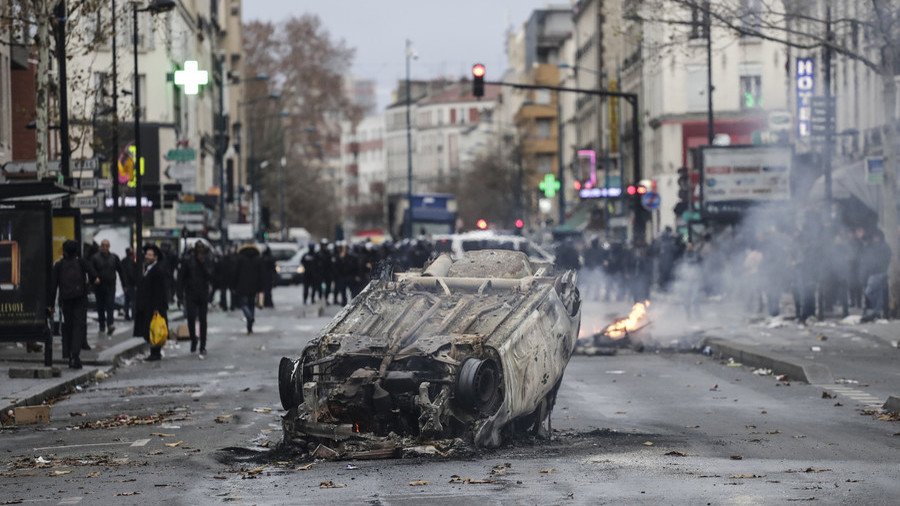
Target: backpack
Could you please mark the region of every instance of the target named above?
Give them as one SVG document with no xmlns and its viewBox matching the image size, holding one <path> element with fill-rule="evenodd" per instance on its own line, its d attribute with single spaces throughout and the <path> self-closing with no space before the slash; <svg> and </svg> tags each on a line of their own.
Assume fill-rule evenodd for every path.
<svg viewBox="0 0 900 506">
<path fill-rule="evenodd" d="M 60 261 L 58 270 L 59 277 L 58 281 L 60 298 L 62 300 L 68 300 L 80 298 L 86 295 L 85 277 L 85 273 L 80 260 L 76 259 L 64 259 Z"/>
</svg>

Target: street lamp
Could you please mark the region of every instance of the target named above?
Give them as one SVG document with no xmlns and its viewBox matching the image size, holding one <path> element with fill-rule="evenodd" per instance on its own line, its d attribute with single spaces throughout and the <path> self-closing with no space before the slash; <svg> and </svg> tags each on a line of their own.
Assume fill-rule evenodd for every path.
<svg viewBox="0 0 900 506">
<path fill-rule="evenodd" d="M 153 15 L 170 11 L 176 7 L 176 0 L 152 0 L 145 8 L 139 8 L 137 2 L 132 3 L 133 11 L 133 42 L 134 76 L 133 88 L 134 104 L 134 132 L 135 138 L 134 142 L 135 148 L 134 162 L 135 166 L 135 194 L 136 200 L 135 231 L 136 237 L 135 246 L 138 268 L 142 266 L 143 259 L 142 246 L 143 224 L 141 160 L 140 137 L 140 111 L 141 113 L 139 78 L 138 25 L 138 12 L 148 12 Z"/>
<path fill-rule="evenodd" d="M 412 48 L 412 43 L 408 38 L 406 41 L 406 63 L 405 67 L 406 73 L 406 126 L 407 148 L 407 210 L 406 229 L 405 233 L 406 237 L 411 239 L 413 234 L 412 211 L 413 177 L 412 154 L 411 113 L 411 95 L 410 64 L 412 59 L 419 58 Z"/>
</svg>

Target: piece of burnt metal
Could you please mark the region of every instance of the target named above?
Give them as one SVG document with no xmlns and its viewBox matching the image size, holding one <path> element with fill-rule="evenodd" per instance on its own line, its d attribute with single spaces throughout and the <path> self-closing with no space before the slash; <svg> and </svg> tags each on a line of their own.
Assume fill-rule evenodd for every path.
<svg viewBox="0 0 900 506">
<path fill-rule="evenodd" d="M 533 261 L 520 252 L 496 250 L 472 251 L 455 261 L 442 254 L 421 272 L 404 273 L 391 280 L 374 280 L 295 359 L 283 358 L 278 371 L 280 398 L 287 413 L 283 417 L 285 441 L 318 441 L 343 454 L 415 442 L 463 439 L 477 446 L 493 447 L 523 429 L 546 435 L 557 390 L 576 341 L 580 323 L 580 302 L 574 271 L 555 273 L 550 265 Z"/>
</svg>

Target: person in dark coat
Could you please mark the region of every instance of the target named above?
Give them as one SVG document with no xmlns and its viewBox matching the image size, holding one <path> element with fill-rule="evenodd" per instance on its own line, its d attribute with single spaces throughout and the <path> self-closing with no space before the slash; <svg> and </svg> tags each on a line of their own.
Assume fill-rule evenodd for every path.
<svg viewBox="0 0 900 506">
<path fill-rule="evenodd" d="M 301 259 L 301 264 L 304 270 L 303 275 L 303 303 L 305 306 L 308 302 L 315 303 L 317 294 L 321 295 L 321 283 L 318 270 L 318 258 L 316 252 L 316 247 L 315 243 L 310 243 L 306 252 Z"/>
<path fill-rule="evenodd" d="M 887 306 L 888 270 L 891 257 L 891 251 L 885 240 L 885 236 L 881 230 L 875 229 L 869 234 L 869 240 L 862 252 L 859 265 L 861 280 L 864 287 L 864 294 L 866 305 L 862 321 L 865 322 L 872 321 L 878 318 L 885 318 Z"/>
<path fill-rule="evenodd" d="M 163 318 L 167 319 L 168 300 L 167 285 L 167 276 L 159 262 L 161 254 L 160 249 L 155 245 L 151 244 L 144 247 L 144 265 L 143 272 L 137 284 L 134 317 L 134 336 L 143 338 L 149 342 L 150 338 L 150 326 L 154 313 L 158 312 Z M 151 352 L 147 361 L 157 361 L 161 359 L 161 347 L 151 345 Z"/>
<path fill-rule="evenodd" d="M 267 247 L 261 257 L 262 277 L 263 307 L 268 308 L 274 308 L 272 292 L 277 277 L 276 260 L 272 253 L 270 248 Z"/>
<path fill-rule="evenodd" d="M 101 242 L 99 251 L 91 257 L 90 262 L 98 277 L 94 287 L 99 326 L 99 330 L 101 334 L 105 332 L 110 336 L 114 331 L 114 319 L 115 299 L 117 276 L 121 276 L 121 265 L 118 256 L 110 252 L 110 242 L 104 238 Z"/>
<path fill-rule="evenodd" d="M 79 247 L 76 241 L 69 240 L 63 244 L 63 258 L 56 262 L 53 267 L 51 282 L 51 300 L 55 299 L 58 291 L 63 321 L 61 332 L 63 357 L 69 359 L 69 367 L 73 369 L 81 369 L 80 352 L 87 339 L 87 304 L 88 286 L 96 281 L 97 275 L 90 263 L 79 257 Z"/>
<path fill-rule="evenodd" d="M 199 318 L 199 351 L 201 359 L 206 356 L 207 333 L 207 319 L 210 289 L 213 284 L 213 272 L 207 249 L 203 243 L 197 242 L 190 254 L 181 264 L 178 279 L 178 297 L 184 304 L 191 343 L 191 353 L 196 352 L 198 347 L 198 338 L 196 328 L 196 323 Z"/>
<path fill-rule="evenodd" d="M 124 294 L 124 320 L 131 321 L 133 317 L 133 308 L 134 304 L 135 288 L 138 278 L 137 265 L 133 250 L 127 247 L 125 257 L 121 262 L 121 278 Z"/>
<path fill-rule="evenodd" d="M 262 271 L 262 264 L 259 251 L 254 245 L 249 244 L 242 247 L 238 252 L 233 286 L 246 321 L 247 334 L 252 334 L 255 320 L 255 305 L 257 294 L 261 291 L 262 285 L 261 277 Z"/>
</svg>

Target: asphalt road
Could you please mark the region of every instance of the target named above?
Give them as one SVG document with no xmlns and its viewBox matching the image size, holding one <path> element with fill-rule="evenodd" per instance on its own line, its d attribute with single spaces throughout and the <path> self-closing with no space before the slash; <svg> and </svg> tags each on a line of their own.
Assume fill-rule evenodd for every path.
<svg viewBox="0 0 900 506">
<path fill-rule="evenodd" d="M 512 446 L 459 457 L 313 463 L 308 469 L 273 449 L 281 436 L 276 370 L 281 355 L 296 355 L 329 318 L 298 318 L 297 288 L 279 288 L 276 293 L 277 310 L 258 313 L 255 335 L 245 336 L 239 313 L 211 314 L 209 356 L 205 361 L 191 355 L 186 344 L 168 352 L 161 363 L 132 362 L 110 377 L 55 403 L 49 426 L 0 430 L 0 503 L 53 504 L 454 504 L 464 503 L 545 504 L 659 503 L 766 504 L 814 501 L 821 503 L 897 504 L 900 490 L 900 424 L 862 413 L 852 398 L 824 399 L 821 387 L 780 383 L 770 376 L 754 376 L 747 367 L 731 367 L 713 359 L 690 353 L 624 353 L 611 357 L 573 357 L 566 372 L 553 417 L 553 441 L 521 441 Z M 450 483 L 454 474 L 470 483 Z"/>
</svg>

